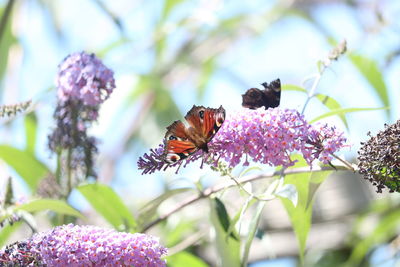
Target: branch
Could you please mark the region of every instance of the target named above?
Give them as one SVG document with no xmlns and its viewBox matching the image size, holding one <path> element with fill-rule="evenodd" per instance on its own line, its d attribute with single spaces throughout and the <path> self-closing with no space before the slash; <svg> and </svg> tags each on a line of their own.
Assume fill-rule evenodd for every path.
<svg viewBox="0 0 400 267">
<path fill-rule="evenodd" d="M 188 197 L 187 199 L 179 203 L 179 205 L 175 207 L 168 212 L 156 219 L 152 221 L 143 228 L 141 232 L 145 232 L 157 224 L 165 220 L 170 216 L 176 212 L 189 205 L 202 199 L 206 198 L 215 193 L 222 190 L 236 185 L 236 182 L 232 181 L 221 183 L 209 188 L 208 188 L 201 192 L 197 195 Z M 275 176 L 288 175 L 310 172 L 310 167 L 302 167 L 298 168 L 288 169 L 283 171 L 281 170 L 275 171 L 254 175 L 249 175 L 237 180 L 241 184 L 258 180 L 267 178 L 271 178 Z M 333 166 L 335 167 L 328 166 L 318 167 L 313 167 L 312 172 L 318 172 L 334 170 L 349 170 L 348 166 Z"/>
</svg>

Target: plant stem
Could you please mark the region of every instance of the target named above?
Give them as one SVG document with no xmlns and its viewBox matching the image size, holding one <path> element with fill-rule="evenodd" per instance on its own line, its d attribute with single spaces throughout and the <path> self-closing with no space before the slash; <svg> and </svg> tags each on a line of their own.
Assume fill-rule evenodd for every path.
<svg viewBox="0 0 400 267">
<path fill-rule="evenodd" d="M 67 155 L 67 189 L 66 197 L 67 199 L 69 195 L 72 190 L 72 169 L 71 165 L 72 157 L 72 149 L 70 148 L 68 148 Z"/>
<path fill-rule="evenodd" d="M 170 216 L 176 212 L 189 205 L 202 199 L 206 198 L 215 193 L 230 187 L 235 186 L 236 182 L 230 181 L 228 182 L 221 183 L 209 188 L 208 188 L 196 195 L 189 197 L 181 202 L 175 207 L 168 212 L 156 219 L 152 221 L 143 227 L 142 232 L 145 232 L 157 224 L 165 220 Z M 235 181 L 241 184 L 257 180 L 269 178 L 276 176 L 289 175 L 310 172 L 310 167 L 302 167 L 300 168 L 295 168 L 284 170 L 282 173 L 282 170 L 266 173 L 255 175 L 249 175 Z M 312 172 L 317 172 L 333 170 L 349 170 L 348 166 L 336 166 L 332 167 L 328 166 L 322 167 L 313 167 Z"/>
<path fill-rule="evenodd" d="M 305 103 L 301 112 L 301 114 L 304 114 L 306 108 L 310 100 L 313 98 L 317 87 L 326 68 L 326 65 L 323 65 L 321 69 L 318 73 L 315 78 L 312 86 L 309 92 Z"/>
</svg>

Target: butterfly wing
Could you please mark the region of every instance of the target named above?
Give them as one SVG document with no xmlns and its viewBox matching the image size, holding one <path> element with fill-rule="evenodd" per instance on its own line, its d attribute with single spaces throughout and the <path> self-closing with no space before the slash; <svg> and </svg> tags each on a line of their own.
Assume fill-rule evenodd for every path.
<svg viewBox="0 0 400 267">
<path fill-rule="evenodd" d="M 180 121 L 176 121 L 167 127 L 167 132 L 164 139 L 164 159 L 166 162 L 171 164 L 183 159 L 187 158 L 191 154 L 192 154 L 198 150 L 195 144 L 191 141 L 189 139 L 185 125 Z"/>
<path fill-rule="evenodd" d="M 185 118 L 189 124 L 195 131 L 195 133 L 199 136 L 202 141 L 206 143 L 210 141 L 220 128 L 225 119 L 225 110 L 221 105 L 219 109 L 206 108 L 202 106 L 193 106 L 191 110 L 186 114 Z"/>
<path fill-rule="evenodd" d="M 279 78 L 269 83 L 262 83 L 264 90 L 261 90 L 257 88 L 252 88 L 246 91 L 246 93 L 242 95 L 242 106 L 246 108 L 255 109 L 264 106 L 266 110 L 271 107 L 271 108 L 278 107 L 280 103 L 281 89 L 281 84 Z"/>
</svg>

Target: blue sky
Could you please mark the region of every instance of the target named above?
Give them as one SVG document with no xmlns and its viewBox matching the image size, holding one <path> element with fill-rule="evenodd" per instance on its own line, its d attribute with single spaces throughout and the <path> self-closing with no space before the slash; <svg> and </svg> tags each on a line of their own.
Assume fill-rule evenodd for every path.
<svg viewBox="0 0 400 267">
<path fill-rule="evenodd" d="M 7 104 L 32 98 L 38 103 L 40 129 L 37 155 L 44 161 L 49 161 L 49 153 L 46 149 L 47 134 L 52 125 L 51 115 L 55 102 L 55 92 L 47 90 L 53 86 L 58 64 L 67 54 L 76 51 L 100 51 L 120 38 L 120 31 L 94 3 L 88 0 L 53 1 L 64 36 L 61 40 L 56 37 L 48 19 L 35 1 L 26 1 L 18 5 L 21 11 L 17 20 L 13 22 L 13 30 L 20 36 L 21 47 L 15 47 L 15 69 L 3 84 L 6 90 L 1 99 Z M 221 55 L 218 64 L 222 69 L 213 75 L 204 98 L 196 99 L 193 88 L 186 88 L 187 84 L 171 89 L 182 115 L 195 103 L 215 107 L 221 105 L 232 111 L 241 101 L 241 95 L 247 88 L 257 86 L 262 82 L 280 78 L 283 83 L 301 85 L 302 79 L 317 72 L 317 60 L 325 57 L 331 48 L 326 40 L 312 24 L 300 17 L 287 17 L 261 32 L 259 38 L 247 38 L 235 43 Z M 130 126 L 119 122 L 139 111 L 136 106 L 122 112 L 123 102 L 138 79 L 138 74 L 147 72 L 151 66 L 152 56 L 146 49 L 152 43 L 149 35 L 161 8 L 160 1 L 110 1 L 105 2 L 115 14 L 119 14 L 127 37 L 134 42 L 115 49 L 104 58 L 105 64 L 114 70 L 118 87 L 102 109 L 98 125 L 91 132 L 101 139 L 100 153 L 112 154 L 118 145 L 124 129 Z M 349 50 L 364 54 L 379 61 L 391 49 L 399 45 L 400 37 L 389 27 L 378 34 L 365 34 L 357 20 L 361 19 L 368 26 L 373 20 L 366 4 L 359 14 L 341 4 L 321 6 L 313 11 L 313 15 L 322 27 L 337 40 L 347 39 Z M 358 73 L 348 59 L 344 58 L 327 70 L 321 81 L 318 92 L 330 95 L 339 101 L 343 107 L 381 107 L 382 105 L 363 77 Z M 147 151 L 140 148 L 127 151 L 120 160 L 112 185 L 122 195 L 127 195 L 131 198 L 149 198 L 160 193 L 166 180 L 171 181 L 176 178 L 172 173 L 142 177 L 136 167 L 137 156 Z M 393 122 L 400 116 L 400 108 L 392 101 L 393 117 L 388 120 L 383 111 L 361 112 L 348 115 L 350 131 L 346 131 L 342 123 L 336 117 L 326 120 L 344 130 L 354 147 L 345 153 L 347 157 L 355 156 L 360 141 L 365 140 L 367 131 L 376 132 L 383 127 L 383 123 Z M 254 1 L 245 2 L 239 1 L 225 1 L 224 5 L 215 8 L 215 20 L 245 11 L 257 13 L 267 9 L 274 2 Z M 399 80 L 400 64 L 393 64 L 385 73 L 385 80 L 390 92 L 391 99 L 400 99 Z M 400 1 L 381 1 L 383 11 L 393 28 L 399 29 L 398 17 L 400 8 Z M 281 106 L 289 108 L 301 109 L 306 96 L 293 92 L 283 92 Z M 13 128 L 13 135 L 0 136 L 13 145 L 23 146 L 22 120 L 17 120 Z M 152 124 L 143 125 L 142 135 L 146 135 L 146 141 L 154 147 L 161 142 L 164 132 L 152 132 Z M 174 19 L 187 13 L 192 15 L 197 2 L 193 1 L 184 5 L 173 15 L 169 26 L 173 28 Z M 307 109 L 305 117 L 312 119 L 326 110 L 318 101 L 313 101 Z M 193 169 L 183 170 L 179 177 L 195 180 L 208 173 L 202 170 L 193 175 Z M 179 43 L 182 37 L 179 32 L 171 30 L 171 44 Z M 75 205 L 82 206 L 82 199 L 76 196 L 71 199 Z M 211 174 L 206 181 L 213 184 L 215 177 Z M 20 193 L 25 192 L 24 188 L 20 186 Z M 288 261 L 281 266 L 290 266 Z"/>
</svg>

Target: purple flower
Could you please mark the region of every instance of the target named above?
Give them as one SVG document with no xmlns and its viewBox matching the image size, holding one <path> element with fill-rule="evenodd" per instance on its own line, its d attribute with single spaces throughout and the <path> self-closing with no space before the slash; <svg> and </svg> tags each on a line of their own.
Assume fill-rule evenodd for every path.
<svg viewBox="0 0 400 267">
<path fill-rule="evenodd" d="M 0 266 L 8 267 L 21 266 L 45 266 L 40 260 L 40 256 L 31 251 L 32 249 L 31 243 L 25 240 L 26 241 L 16 242 L 7 246 L 0 250 Z"/>
<path fill-rule="evenodd" d="M 160 258 L 167 253 L 167 249 L 160 245 L 156 238 L 148 235 L 138 233 L 134 234 L 119 232 L 111 229 L 107 229 L 94 226 L 77 226 L 71 224 L 57 227 L 49 231 L 36 234 L 25 242 L 30 249 L 29 255 L 44 264 L 40 266 L 52 266 L 56 267 L 67 266 L 86 266 L 90 267 L 101 266 L 120 266 L 153 267 L 166 266 L 166 262 Z"/>
<path fill-rule="evenodd" d="M 76 52 L 66 57 L 63 62 L 59 66 L 59 70 L 56 82 L 58 90 L 58 96 L 60 101 L 65 102 L 69 100 L 81 100 L 85 105 L 96 106 L 98 105 L 108 98 L 115 87 L 115 81 L 113 75 L 113 71 L 105 66 L 94 54 L 88 54 L 84 52 Z"/>
<path fill-rule="evenodd" d="M 97 140 L 87 134 L 87 130 L 97 118 L 100 104 L 108 98 L 115 87 L 115 83 L 112 70 L 108 69 L 94 54 L 88 54 L 84 52 L 80 52 L 68 55 L 59 66 L 59 72 L 56 80 L 58 91 L 58 101 L 54 116 L 57 126 L 49 136 L 49 146 L 50 150 L 59 154 L 64 150 L 69 150 L 70 154 L 69 166 L 65 166 L 70 169 L 80 170 L 84 173 L 86 178 L 90 176 L 97 177 L 93 168 L 94 157 L 97 152 Z"/>
<path fill-rule="evenodd" d="M 363 145 L 358 152 L 358 161 L 359 173 L 366 179 L 372 183 L 373 185 L 377 187 L 377 192 L 381 193 L 384 188 L 389 189 L 389 192 L 400 192 L 400 145 L 399 147 L 400 139 L 400 119 L 398 121 L 390 125 L 385 124 L 384 129 L 374 136 L 369 133 L 368 132 L 369 140 L 361 143 Z"/>
<path fill-rule="evenodd" d="M 331 127 L 325 124 L 310 125 L 300 113 L 295 110 L 276 108 L 270 108 L 266 110 L 262 108 L 254 110 L 244 108 L 236 112 L 228 113 L 226 119 L 221 128 L 208 145 L 209 149 L 209 153 L 204 161 L 216 165 L 221 161 L 226 162 L 230 167 L 234 167 L 242 163 L 243 167 L 249 165 L 250 161 L 273 166 L 282 166 L 287 167 L 292 166 L 295 162 L 289 157 L 293 153 L 301 153 L 310 166 L 314 160 L 319 160 L 324 163 L 328 163 L 332 158 L 332 154 L 345 146 L 346 139 L 344 137 L 342 132 L 337 131 L 335 127 Z M 145 154 L 138 162 L 139 169 L 143 169 L 143 174 L 182 164 L 178 162 L 172 165 L 167 165 L 162 158 L 163 150 L 161 145 L 157 150 L 153 150 L 150 155 Z M 201 151 L 186 159 L 186 164 L 201 157 Z"/>
<path fill-rule="evenodd" d="M 218 133 L 212 141 L 210 147 L 214 152 L 214 157 L 221 159 L 228 163 L 230 167 L 234 167 L 244 160 L 243 165 L 249 165 L 249 158 L 254 162 L 265 164 L 272 166 L 281 166 L 288 167 L 294 165 L 295 162 L 291 160 L 290 154 L 294 152 L 301 153 L 310 166 L 314 160 L 318 159 L 324 163 L 328 163 L 332 158 L 332 153 L 334 153 L 344 146 L 346 140 L 343 136 L 343 133 L 339 132 L 333 127 L 319 124 L 315 126 L 309 124 L 301 114 L 295 110 L 277 108 L 265 110 L 263 107 L 256 110 L 252 110 L 243 108 L 238 112 L 230 113 L 224 124 Z"/>
</svg>

